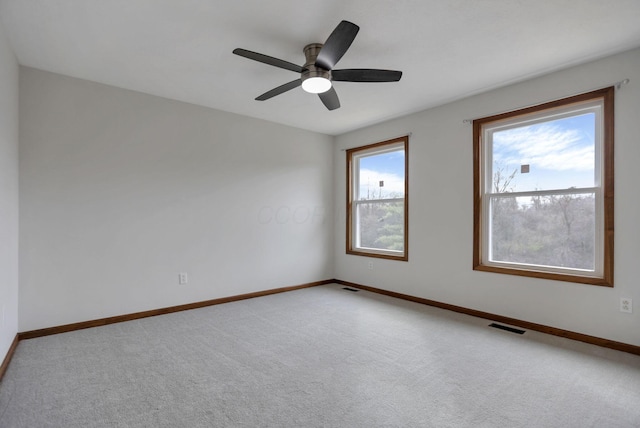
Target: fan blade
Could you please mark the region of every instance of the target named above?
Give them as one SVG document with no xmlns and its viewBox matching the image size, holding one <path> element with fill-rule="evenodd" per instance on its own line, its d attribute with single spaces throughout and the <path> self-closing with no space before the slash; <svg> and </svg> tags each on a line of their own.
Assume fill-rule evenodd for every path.
<svg viewBox="0 0 640 428">
<path fill-rule="evenodd" d="M 304 72 L 304 68 L 295 64 L 276 58 L 262 54 L 239 48 L 233 50 L 234 54 L 250 59 L 270 65 L 281 68 L 300 73 Z"/>
<path fill-rule="evenodd" d="M 254 100 L 263 101 L 269 99 L 273 97 L 300 86 L 302 82 L 300 78 L 296 80 L 292 81 L 275 88 L 259 96 Z"/>
<path fill-rule="evenodd" d="M 342 57 L 350 46 L 355 38 L 359 30 L 358 26 L 348 21 L 342 20 L 330 35 L 321 49 L 316 59 L 315 65 L 330 71 Z"/>
<path fill-rule="evenodd" d="M 335 89 L 332 86 L 328 91 L 318 94 L 321 100 L 328 110 L 334 110 L 340 107 L 340 103 Z"/>
<path fill-rule="evenodd" d="M 402 75 L 402 71 L 373 69 L 343 69 L 341 70 L 334 70 L 331 72 L 332 80 L 337 81 L 362 82 L 392 82 L 399 81 Z"/>
</svg>

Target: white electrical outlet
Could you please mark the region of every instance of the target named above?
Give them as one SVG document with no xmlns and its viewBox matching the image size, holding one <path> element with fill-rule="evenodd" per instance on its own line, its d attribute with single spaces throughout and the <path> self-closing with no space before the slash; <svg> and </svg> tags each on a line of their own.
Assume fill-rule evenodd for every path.
<svg viewBox="0 0 640 428">
<path fill-rule="evenodd" d="M 632 313 L 633 309 L 632 303 L 632 299 L 630 298 L 620 298 L 620 311 L 623 312 L 628 313 Z"/>
<path fill-rule="evenodd" d="M 188 276 L 186 272 L 182 272 L 180 273 L 179 274 L 179 285 L 186 285 L 188 282 Z"/>
<path fill-rule="evenodd" d="M 367 267 L 369 270 L 373 270 L 374 268 L 374 266 L 373 261 L 368 261 L 367 266 Z"/>
</svg>

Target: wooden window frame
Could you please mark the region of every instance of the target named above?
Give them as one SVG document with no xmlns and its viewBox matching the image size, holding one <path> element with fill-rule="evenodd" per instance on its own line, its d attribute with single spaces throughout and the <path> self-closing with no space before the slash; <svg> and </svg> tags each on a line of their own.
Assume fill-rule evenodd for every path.
<svg viewBox="0 0 640 428">
<path fill-rule="evenodd" d="M 615 87 L 607 87 L 599 90 L 505 113 L 478 119 L 473 121 L 473 188 L 474 215 L 473 230 L 473 270 L 580 283 L 601 286 L 613 287 L 614 267 L 614 97 Z M 483 136 L 483 130 L 487 125 L 506 120 L 579 104 L 600 99 L 603 107 L 602 122 L 601 160 L 600 164 L 601 172 L 600 196 L 596 195 L 602 205 L 602 230 L 595 230 L 600 239 L 596 243 L 601 245 L 602 271 L 598 276 L 577 274 L 573 274 L 536 270 L 533 266 L 528 269 L 526 264 L 517 264 L 516 268 L 488 265 L 483 258 L 484 241 L 489 238 L 482 235 L 486 233 L 483 229 L 484 164 L 485 158 Z"/>
<path fill-rule="evenodd" d="M 400 137 L 376 143 L 346 150 L 347 164 L 347 194 L 346 233 L 346 252 L 347 254 L 401 261 L 408 261 L 409 247 L 408 247 L 409 187 L 409 164 L 408 159 L 409 153 L 408 136 Z M 403 144 L 405 158 L 404 171 L 404 252 L 397 254 L 389 251 L 372 249 L 364 249 L 356 246 L 354 237 L 355 229 L 353 225 L 355 220 L 354 211 L 355 206 L 353 202 L 354 194 L 354 167 L 353 163 L 354 156 L 362 152 L 373 151 L 377 149 L 382 149 L 386 146 L 398 145 Z"/>
</svg>

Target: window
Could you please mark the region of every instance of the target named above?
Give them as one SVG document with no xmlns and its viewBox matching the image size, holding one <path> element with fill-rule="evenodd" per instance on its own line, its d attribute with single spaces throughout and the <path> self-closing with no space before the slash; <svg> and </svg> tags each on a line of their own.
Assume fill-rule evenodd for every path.
<svg viewBox="0 0 640 428">
<path fill-rule="evenodd" d="M 614 88 L 612 87 L 525 109 L 480 119 L 474 121 L 474 247 L 473 262 L 475 270 L 495 272 L 607 286 L 613 286 L 613 173 L 613 110 Z"/>
<path fill-rule="evenodd" d="M 408 163 L 407 158 L 408 136 L 395 139 L 353 149 L 347 150 L 347 172 L 348 180 L 347 203 L 347 253 L 375 257 L 408 261 L 407 231 L 408 227 Z"/>
</svg>

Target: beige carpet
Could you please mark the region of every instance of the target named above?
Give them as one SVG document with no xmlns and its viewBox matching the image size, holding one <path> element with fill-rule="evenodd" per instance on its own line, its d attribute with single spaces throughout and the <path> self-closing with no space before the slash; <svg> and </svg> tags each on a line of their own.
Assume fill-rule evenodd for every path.
<svg viewBox="0 0 640 428">
<path fill-rule="evenodd" d="M 83 427 L 566 427 L 640 427 L 640 357 L 531 331 L 521 335 L 488 327 L 489 321 L 365 292 L 350 292 L 337 285 L 329 285 L 80 331 L 22 341 L 0 386 L 0 428 Z"/>
</svg>

